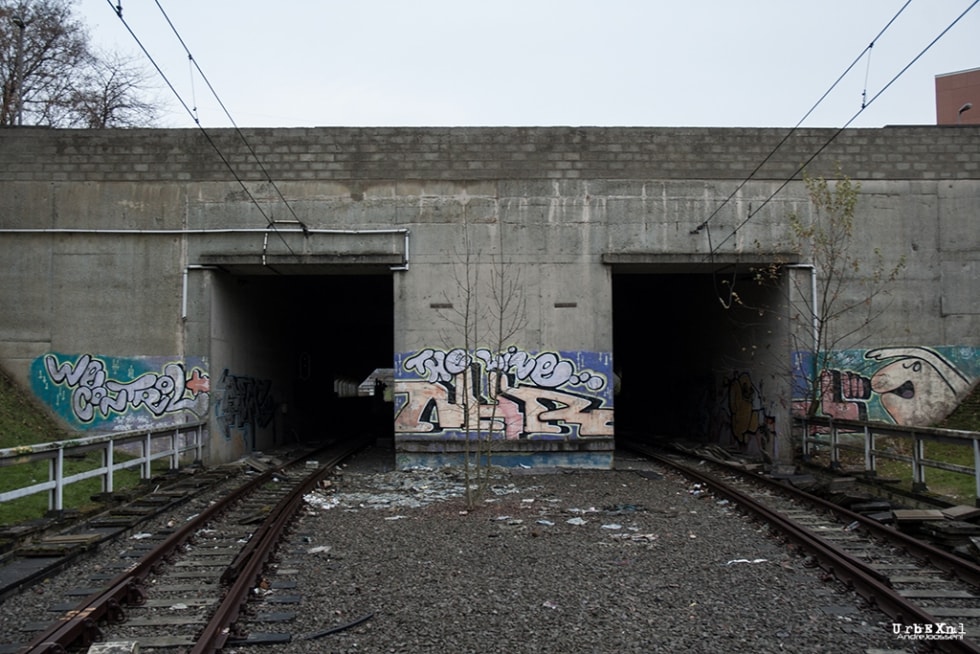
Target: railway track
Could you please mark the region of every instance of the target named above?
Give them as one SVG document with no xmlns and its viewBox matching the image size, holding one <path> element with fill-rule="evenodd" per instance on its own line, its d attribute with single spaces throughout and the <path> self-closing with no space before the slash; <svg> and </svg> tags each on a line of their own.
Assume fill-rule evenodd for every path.
<svg viewBox="0 0 980 654">
<path fill-rule="evenodd" d="M 241 644 L 272 644 L 302 639 L 286 625 L 301 608 L 296 572 L 290 572 L 292 547 L 308 553 L 311 541 L 303 542 L 303 534 L 290 534 L 290 547 L 277 545 L 307 490 L 315 486 L 345 452 L 313 454 L 319 460 L 315 467 L 300 460 L 287 469 L 275 469 L 250 481 L 250 495 L 229 501 L 226 506 L 199 504 L 201 497 L 189 501 L 183 512 L 199 511 L 197 518 L 168 527 L 160 525 L 127 539 L 115 565 L 77 576 L 78 587 L 53 608 L 58 618 L 25 625 L 24 644 L 0 652 L 78 652 L 93 640 L 139 642 L 141 651 L 211 652 Z M 665 456 L 636 447 L 635 451 L 654 456 L 660 464 L 678 470 L 712 493 L 756 513 L 768 524 L 785 531 L 813 561 L 887 614 L 909 639 L 948 637 L 929 643 L 946 651 L 977 652 L 974 637 L 980 624 L 980 569 L 880 524 L 775 482 L 762 485 L 765 479 L 751 474 L 747 480 L 731 469 L 683 466 L 679 457 Z M 347 628 L 372 617 L 366 615 L 308 638 Z M 24 616 L 25 623 L 40 616 Z M 216 494 L 232 495 L 226 488 Z"/>
<path fill-rule="evenodd" d="M 278 601 L 288 597 L 288 582 L 269 581 L 265 574 L 280 542 L 307 494 L 341 461 L 361 447 L 358 443 L 312 453 L 258 475 L 234 488 L 216 488 L 198 513 L 179 525 L 172 520 L 156 531 L 140 533 L 136 543 L 127 546 L 112 566 L 82 579 L 66 600 L 49 608 L 58 613 L 55 620 L 24 621 L 25 643 L 0 647 L 4 651 L 32 654 L 78 651 L 98 641 L 139 642 L 140 652 L 164 648 L 196 653 L 216 652 L 229 642 L 276 642 L 275 637 L 241 630 L 247 620 L 254 624 L 289 619 L 288 611 L 275 610 L 257 614 L 248 603 L 271 586 L 276 587 Z"/>
<path fill-rule="evenodd" d="M 69 520 L 39 529 L 10 529 L 7 538 L 14 540 L 0 562 L 0 602 L 31 587 L 79 562 L 102 546 L 131 532 L 160 515 L 177 510 L 194 496 L 226 483 L 236 474 L 230 465 L 204 470 L 196 470 L 161 479 L 153 491 L 117 505 L 98 514 L 78 520 Z"/>
<path fill-rule="evenodd" d="M 892 618 L 895 635 L 913 641 L 922 641 L 948 652 L 980 652 L 980 567 L 972 563 L 890 527 L 783 483 L 716 464 L 692 466 L 684 463 L 686 456 L 665 454 L 644 445 L 632 444 L 628 448 L 679 472 L 715 495 L 733 503 L 767 523 L 807 554 L 812 562 L 850 587 L 862 597 Z"/>
</svg>

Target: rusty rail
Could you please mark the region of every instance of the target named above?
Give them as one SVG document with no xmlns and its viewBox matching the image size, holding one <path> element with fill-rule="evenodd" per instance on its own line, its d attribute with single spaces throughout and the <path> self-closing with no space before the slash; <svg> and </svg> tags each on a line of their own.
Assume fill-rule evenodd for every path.
<svg viewBox="0 0 980 654">
<path fill-rule="evenodd" d="M 192 520 L 186 522 L 159 545 L 130 567 L 110 581 L 105 589 L 82 600 L 76 608 L 66 612 L 52 627 L 38 635 L 24 650 L 24 654 L 39 654 L 65 651 L 71 646 L 78 644 L 89 646 L 102 636 L 98 624 L 103 621 L 120 622 L 125 619 L 124 606 L 141 604 L 143 600 L 142 586 L 145 580 L 155 567 L 190 539 L 193 534 L 204 524 L 220 515 L 241 498 L 269 479 L 273 473 L 269 470 L 211 505 Z"/>
<path fill-rule="evenodd" d="M 752 481 L 762 484 L 839 516 L 847 523 L 857 522 L 868 531 L 877 536 L 896 543 L 906 551 L 966 583 L 980 588 L 980 566 L 972 562 L 933 545 L 820 497 L 802 490 L 784 482 L 756 474 Z M 636 443 L 623 446 L 662 461 L 655 451 L 645 446 Z M 709 459 L 720 465 L 727 465 L 724 461 Z"/>
<path fill-rule="evenodd" d="M 190 654 L 209 654 L 222 648 L 231 633 L 231 628 L 239 616 L 242 608 L 248 601 L 251 588 L 258 582 L 265 566 L 276 547 L 286 526 L 290 523 L 301 506 L 305 495 L 315 488 L 324 475 L 355 451 L 360 446 L 352 446 L 335 454 L 328 462 L 321 466 L 294 490 L 279 501 L 270 514 L 222 576 L 223 581 L 232 581 L 219 607 L 200 635 Z"/>
<path fill-rule="evenodd" d="M 87 597 L 73 609 L 65 612 L 59 620 L 29 643 L 21 654 L 59 654 L 78 646 L 86 647 L 101 638 L 100 622 L 124 622 L 126 605 L 140 605 L 145 599 L 143 588 L 145 580 L 158 565 L 170 557 L 204 525 L 220 516 L 236 502 L 270 480 L 285 467 L 315 454 L 309 453 L 277 469 L 266 471 L 210 506 L 165 539 L 161 544 L 108 583 L 105 589 Z M 277 506 L 259 529 L 261 536 L 249 540 L 247 559 L 231 588 L 227 592 L 218 612 L 202 633 L 195 652 L 213 652 L 219 650 L 227 635 L 226 629 L 238 616 L 237 608 L 231 608 L 236 602 L 239 607 L 247 598 L 248 590 L 280 533 L 299 506 L 304 494 L 310 490 L 328 470 L 363 445 L 356 443 L 342 449 L 326 464 L 313 473 Z"/>
<path fill-rule="evenodd" d="M 757 502 L 749 496 L 705 474 L 677 463 L 645 446 L 637 444 L 632 444 L 627 447 L 678 471 L 685 476 L 710 488 L 714 493 L 727 499 L 779 529 L 782 533 L 802 547 L 820 562 L 821 566 L 868 601 L 874 604 L 899 623 L 937 624 L 941 622 L 920 607 L 910 602 L 893 589 L 886 579 L 866 565 L 841 551 L 823 539 L 811 533 L 791 520 Z M 946 651 L 959 653 L 980 654 L 980 645 L 969 639 L 960 640 L 936 641 L 934 645 Z M 806 493 L 808 499 L 821 500 Z M 889 538 L 897 533 L 889 530 Z M 787 487 L 780 485 L 781 491 Z"/>
</svg>

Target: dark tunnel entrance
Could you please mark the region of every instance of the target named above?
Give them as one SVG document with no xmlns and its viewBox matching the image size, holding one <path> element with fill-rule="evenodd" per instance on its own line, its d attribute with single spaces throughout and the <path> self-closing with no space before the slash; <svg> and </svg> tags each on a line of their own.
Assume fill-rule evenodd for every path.
<svg viewBox="0 0 980 654">
<path fill-rule="evenodd" d="M 374 440 L 391 441 L 393 429 L 392 412 L 393 369 L 393 293 L 391 275 L 358 275 L 299 278 L 288 286 L 289 303 L 295 312 L 296 338 L 290 345 L 290 355 L 295 364 L 293 384 L 293 407 L 288 410 L 290 435 L 306 442 L 367 436 Z"/>
<path fill-rule="evenodd" d="M 711 274 L 618 273 L 613 275 L 613 335 L 614 369 L 620 379 L 620 389 L 615 398 L 616 439 L 646 442 L 658 439 L 700 440 L 707 436 L 705 412 L 710 403 L 714 385 L 713 373 L 725 323 Z"/>
<path fill-rule="evenodd" d="M 214 416 L 230 446 L 253 450 L 296 444 L 317 445 L 363 437 L 390 443 L 393 435 L 392 407 L 393 323 L 393 280 L 390 272 L 376 274 L 280 275 L 216 275 L 212 312 L 212 371 L 217 382 Z"/>
</svg>

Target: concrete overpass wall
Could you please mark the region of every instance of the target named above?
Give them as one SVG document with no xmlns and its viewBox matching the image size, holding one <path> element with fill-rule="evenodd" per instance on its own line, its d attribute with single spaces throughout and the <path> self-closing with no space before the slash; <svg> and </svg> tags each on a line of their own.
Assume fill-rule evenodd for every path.
<svg viewBox="0 0 980 654">
<path fill-rule="evenodd" d="M 832 174 L 836 166 L 862 184 L 856 243 L 907 265 L 882 314 L 840 358 L 841 372 L 869 380 L 891 364 L 913 361 L 937 372 L 918 393 L 935 396 L 933 411 L 950 410 L 980 375 L 976 280 L 980 241 L 975 223 L 980 207 L 980 132 L 978 127 L 848 130 L 830 142 L 831 130 L 800 130 L 769 157 L 786 132 L 774 129 L 546 128 L 337 128 L 244 130 L 258 162 L 232 130 L 209 132 L 231 171 L 200 132 L 192 130 L 58 131 L 28 129 L 0 130 L 0 364 L 78 429 L 127 427 L 200 415 L 212 419 L 212 456 L 220 461 L 275 441 L 279 406 L 289 404 L 291 365 L 282 355 L 291 332 L 276 320 L 276 289 L 249 290 L 258 278 L 362 273 L 391 275 L 394 295 L 395 436 L 406 459 L 435 461 L 457 449 L 462 424 L 462 370 L 507 371 L 502 397 L 484 402 L 472 427 L 490 425 L 515 461 L 608 465 L 615 429 L 613 324 L 688 320 L 672 338 L 683 339 L 699 375 L 711 380 L 690 429 L 696 435 L 781 456 L 791 450 L 788 424 L 794 356 L 787 337 L 796 328 L 782 298 L 792 295 L 787 281 L 766 289 L 750 285 L 752 265 L 808 261 L 794 254 L 788 215 L 811 212 L 804 187 L 790 178 L 799 164 L 823 148 L 807 168 L 812 175 Z M 744 297 L 768 310 L 754 321 L 726 309 L 715 285 L 692 293 L 690 308 L 664 304 L 655 297 L 638 297 L 614 316 L 611 287 L 615 275 L 689 275 L 718 280 L 731 273 Z M 468 287 L 484 309 L 493 308 L 488 285 L 495 272 L 519 284 L 520 321 L 505 343 L 496 343 L 489 325 L 467 340 L 458 324 Z M 827 406 L 897 421 L 911 419 L 908 412 L 888 410 L 883 387 Z M 652 433 L 677 402 L 651 401 L 647 420 Z M 654 358 L 644 358 L 645 375 L 660 376 L 690 372 L 657 368 Z M 318 320 L 338 308 L 313 301 L 307 319 Z M 952 396 L 937 390 L 949 379 L 957 380 Z M 458 348 L 468 349 L 470 368 L 461 365 Z M 675 346 L 651 338 L 650 351 Z"/>
</svg>

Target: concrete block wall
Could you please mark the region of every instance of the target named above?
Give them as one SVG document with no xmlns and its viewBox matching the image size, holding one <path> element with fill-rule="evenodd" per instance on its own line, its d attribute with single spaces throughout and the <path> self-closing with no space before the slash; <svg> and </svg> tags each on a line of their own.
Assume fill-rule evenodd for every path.
<svg viewBox="0 0 980 654">
<path fill-rule="evenodd" d="M 611 277 L 628 271 L 708 273 L 723 266 L 791 260 L 788 214 L 809 212 L 804 187 L 789 177 L 816 152 L 807 172 L 829 175 L 837 168 L 863 184 L 856 244 L 908 265 L 861 352 L 887 347 L 936 349 L 971 385 L 980 374 L 978 312 L 974 293 L 980 246 L 974 225 L 980 206 L 980 128 L 894 127 L 843 131 L 799 130 L 772 154 L 787 132 L 779 129 L 629 128 L 331 128 L 243 130 L 261 165 L 231 129 L 208 132 L 234 170 L 230 171 L 198 130 L 0 130 L 0 365 L 47 399 L 63 387 L 45 377 L 44 356 L 56 352 L 59 362 L 128 362 L 162 380 L 177 362 L 197 389 L 170 402 L 179 417 L 183 399 L 214 392 L 196 381 L 204 370 L 214 385 L 225 372 L 236 379 L 283 376 L 249 361 L 249 336 L 230 327 L 215 298 L 236 307 L 236 294 L 203 268 L 220 264 L 254 272 L 269 258 L 294 270 L 330 271 L 332 265 L 393 267 L 397 399 L 395 429 L 406 443 L 429 440 L 425 452 L 437 452 L 455 437 L 451 427 L 435 434 L 405 412 L 414 392 L 427 401 L 453 380 L 429 380 L 438 352 L 449 353 L 440 306 L 454 293 L 464 223 L 483 280 L 500 264 L 523 279 L 527 319 L 513 340 L 514 407 L 538 397 L 547 402 L 586 398 L 591 415 L 522 415 L 524 433 L 514 427 L 514 452 L 582 452 L 586 462 L 602 464 L 612 445 L 613 375 Z M 770 381 L 747 419 L 726 407 L 729 431 L 771 423 L 780 434 L 788 430 L 786 387 Z M 769 373 L 731 342 L 709 348 L 728 382 L 757 383 Z M 547 383 L 523 373 L 542 352 L 565 376 Z M 290 232 L 265 240 L 261 232 L 272 217 L 285 233 L 296 218 L 318 233 L 308 236 Z M 770 350 L 786 349 L 781 330 L 750 337 Z M 766 370 L 791 368 L 791 352 Z M 887 419 L 875 397 L 859 399 Z M 108 372 L 118 386 L 133 379 Z M 264 446 L 261 429 L 250 446 Z M 853 371 L 874 379 L 874 368 Z M 751 181 L 739 186 L 765 160 Z"/>
<path fill-rule="evenodd" d="M 207 130 L 210 137 L 245 181 L 290 180 L 340 181 L 349 184 L 355 196 L 376 182 L 513 180 L 743 180 L 768 156 L 755 178 L 783 181 L 819 150 L 810 168 L 813 173 L 832 173 L 836 162 L 855 180 L 960 180 L 980 177 L 980 154 L 976 152 L 977 126 L 945 127 L 928 126 L 846 130 L 836 137 L 833 129 L 803 129 L 795 131 L 774 155 L 773 150 L 787 135 L 786 129 L 730 128 L 589 128 L 561 127 L 517 128 L 305 128 L 242 130 L 261 162 L 256 162 L 234 130 Z M 6 182 L 123 181 L 209 182 L 230 180 L 228 169 L 199 130 L 52 130 L 25 128 L 5 131 L 1 138 L 4 155 L 0 165 L 0 179 Z"/>
</svg>

